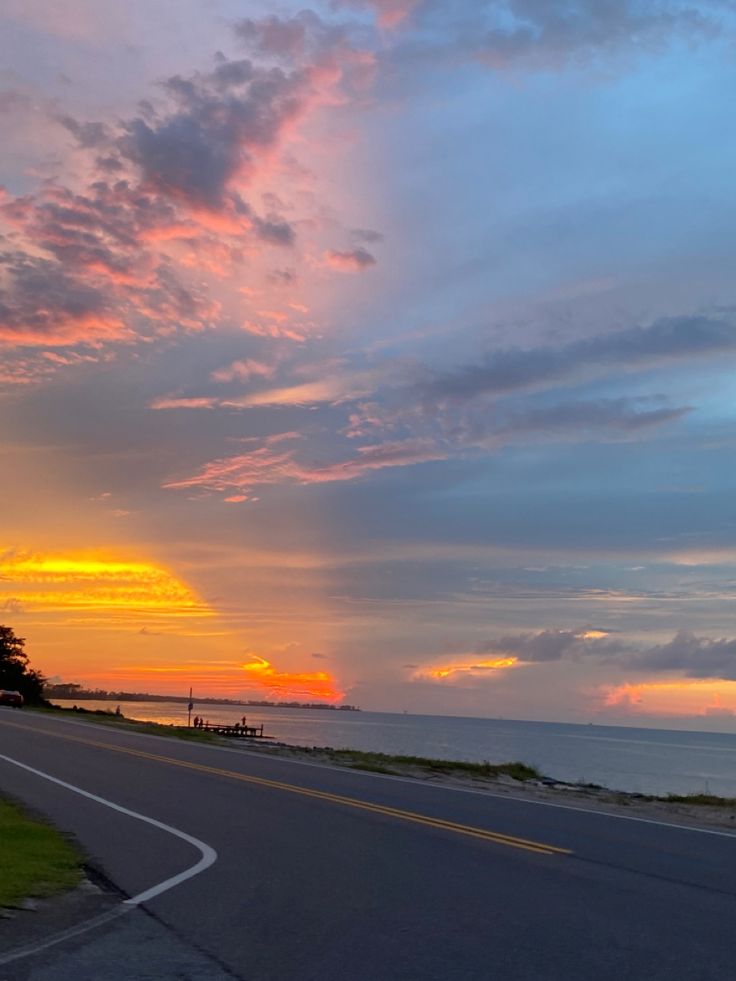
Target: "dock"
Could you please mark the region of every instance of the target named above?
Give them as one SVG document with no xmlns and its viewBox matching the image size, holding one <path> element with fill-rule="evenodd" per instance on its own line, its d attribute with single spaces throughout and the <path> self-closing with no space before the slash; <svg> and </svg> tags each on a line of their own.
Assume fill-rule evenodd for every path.
<svg viewBox="0 0 736 981">
<path fill-rule="evenodd" d="M 234 724 L 225 724 L 206 722 L 202 722 L 195 727 L 200 731 L 210 732 L 219 735 L 238 738 L 271 738 L 264 735 L 264 725 L 262 722 L 260 726 L 251 726 L 238 723 Z"/>
</svg>

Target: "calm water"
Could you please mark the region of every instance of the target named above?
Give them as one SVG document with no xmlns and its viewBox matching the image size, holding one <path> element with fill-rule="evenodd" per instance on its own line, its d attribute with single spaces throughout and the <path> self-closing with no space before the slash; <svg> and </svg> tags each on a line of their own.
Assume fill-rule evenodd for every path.
<svg viewBox="0 0 736 981">
<path fill-rule="evenodd" d="M 499 762 L 518 760 L 537 766 L 542 773 L 559 780 L 590 782 L 616 789 L 648 793 L 682 793 L 705 792 L 736 797 L 736 735 L 600 726 L 379 713 L 243 707 L 211 704 L 195 708 L 195 712 L 212 722 L 236 722 L 246 713 L 249 725 L 265 724 L 265 733 L 291 745 L 325 746 L 463 760 Z M 176 724 L 186 723 L 186 705 L 172 702 L 120 702 L 121 711 L 130 718 Z M 115 702 L 83 701 L 81 707 L 115 710 Z M 58 704 L 69 706 L 73 703 L 59 700 Z"/>
</svg>

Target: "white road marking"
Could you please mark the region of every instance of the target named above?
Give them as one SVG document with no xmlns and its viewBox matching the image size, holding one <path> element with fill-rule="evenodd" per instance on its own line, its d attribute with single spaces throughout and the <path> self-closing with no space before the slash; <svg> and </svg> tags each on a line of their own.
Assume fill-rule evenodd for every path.
<svg viewBox="0 0 736 981">
<path fill-rule="evenodd" d="M 204 871 L 217 861 L 217 852 L 209 845 L 197 838 L 167 824 L 129 809 L 62 780 L 5 755 L 0 754 L 0 760 L 20 768 L 66 789 L 127 816 L 162 830 L 190 844 L 202 854 L 199 861 L 192 866 L 126 900 L 115 910 L 93 919 L 84 924 L 65 931 L 37 944 L 22 948 L 0 957 L 0 965 L 37 952 L 91 929 L 149 901 Z"/>
<path fill-rule="evenodd" d="M 81 924 L 53 935 L 43 940 L 13 949 L 7 954 L 0 956 L 0 966 L 6 965 L 10 963 L 41 952 L 51 947 L 84 934 L 113 920 L 130 911 L 131 907 L 126 907 L 121 904 L 113 909 Z"/>
</svg>

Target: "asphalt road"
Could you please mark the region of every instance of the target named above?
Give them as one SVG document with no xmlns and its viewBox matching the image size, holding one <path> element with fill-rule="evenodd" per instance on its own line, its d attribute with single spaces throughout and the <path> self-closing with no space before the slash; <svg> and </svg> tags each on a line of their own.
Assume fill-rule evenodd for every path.
<svg viewBox="0 0 736 981">
<path fill-rule="evenodd" d="M 75 721 L 0 709 L 0 787 L 36 808 L 79 839 L 94 863 L 128 898 L 142 895 L 183 872 L 191 877 L 140 903 L 130 915 L 35 957 L 50 972 L 24 975 L 61 981 L 63 957 L 104 942 L 121 944 L 121 932 L 147 921 L 212 967 L 167 973 L 119 961 L 110 978 L 233 977 L 255 981 L 417 981 L 463 979 L 470 981 L 706 981 L 736 978 L 736 837 L 449 789 L 397 779 L 116 731 Z M 137 814 L 138 818 L 79 793 L 79 789 Z"/>
</svg>

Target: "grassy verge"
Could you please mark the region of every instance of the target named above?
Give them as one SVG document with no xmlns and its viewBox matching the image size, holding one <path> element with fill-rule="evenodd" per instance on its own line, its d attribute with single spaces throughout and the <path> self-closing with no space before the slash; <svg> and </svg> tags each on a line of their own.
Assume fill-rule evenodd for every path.
<svg viewBox="0 0 736 981">
<path fill-rule="evenodd" d="M 32 897 L 46 897 L 74 887 L 81 879 L 81 858 L 74 848 L 59 832 L 49 825 L 28 817 L 20 808 L 6 800 L 0 799 L 0 907 L 15 906 L 23 900 Z"/>
<path fill-rule="evenodd" d="M 429 775 L 441 777 L 463 776 L 480 781 L 492 781 L 502 777 L 508 777 L 520 782 L 543 780 L 544 776 L 533 766 L 517 761 L 497 764 L 447 760 L 407 755 L 398 755 L 328 747 L 268 745 L 261 747 L 276 755 L 318 759 L 354 769 L 377 773 L 419 777 Z M 196 729 L 140 721 L 118 716 L 112 711 L 79 709 L 75 712 L 69 709 L 54 706 L 42 708 L 34 707 L 34 711 L 72 717 L 113 728 L 203 743 L 221 743 L 221 738 L 214 734 Z M 703 793 L 681 795 L 673 794 L 663 795 L 629 794 L 588 783 L 581 783 L 566 787 L 597 795 L 603 800 L 627 806 L 636 802 L 660 804 L 680 804 L 736 810 L 736 799 Z M 249 749 L 259 748 L 258 741 L 253 741 Z"/>
<path fill-rule="evenodd" d="M 113 711 L 80 709 L 75 710 L 52 705 L 51 707 L 33 707 L 33 711 L 56 716 L 70 717 L 95 724 L 126 731 L 155 735 L 202 743 L 210 743 L 216 741 L 218 737 L 214 734 L 203 730 L 136 720 L 117 715 Z"/>
<path fill-rule="evenodd" d="M 683 795 L 670 794 L 652 799 L 663 801 L 666 803 L 679 803 L 692 805 L 717 807 L 726 808 L 736 808 L 736 798 L 729 798 L 703 793 Z"/>
<path fill-rule="evenodd" d="M 404 768 L 431 774 L 467 776 L 475 779 L 486 780 L 506 776 L 521 781 L 538 780 L 542 775 L 533 767 L 520 762 L 513 762 L 497 764 L 447 760 L 405 755 L 399 755 L 344 749 L 323 748 L 314 750 L 337 763 L 372 772 L 398 773 L 397 767 Z"/>
</svg>

